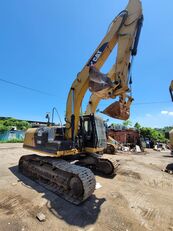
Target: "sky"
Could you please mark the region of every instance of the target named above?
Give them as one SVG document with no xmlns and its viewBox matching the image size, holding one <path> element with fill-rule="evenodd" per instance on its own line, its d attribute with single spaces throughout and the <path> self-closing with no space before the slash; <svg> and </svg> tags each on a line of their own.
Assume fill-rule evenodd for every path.
<svg viewBox="0 0 173 231">
<path fill-rule="evenodd" d="M 45 121 L 45 113 L 51 111 L 54 106 L 58 109 L 60 115 L 63 120 L 65 113 L 67 96 L 72 83 L 105 35 L 108 27 L 112 20 L 119 12 L 125 8 L 128 2 L 127 0 L 108 0 L 110 1 L 96 0 L 92 1 L 76 0 L 71 1 L 63 0 L 7 0 L 0 3 L 0 26 L 1 30 L 0 41 L 0 116 L 7 116 L 20 119 Z M 173 77 L 173 61 L 172 57 L 173 51 L 173 19 L 172 14 L 173 0 L 157 1 L 143 0 L 144 25 L 143 27 L 137 55 L 134 62 L 133 71 L 133 96 L 135 100 L 131 108 L 131 113 L 130 120 L 134 123 L 139 122 L 142 126 L 155 127 L 161 127 L 173 125 L 173 107 L 168 90 L 170 82 Z M 1 81 L 1 79 L 39 90 L 47 94 L 37 92 L 11 85 L 6 82 Z M 112 61 L 117 57 L 114 51 L 104 68 L 105 74 L 112 65 Z M 110 104 L 108 101 L 102 101 L 98 107 L 101 111 Z M 108 123 L 122 123 L 118 120 L 114 120 L 110 118 Z M 88 100 L 86 97 L 83 107 Z M 58 122 L 57 117 L 54 122 Z"/>
</svg>

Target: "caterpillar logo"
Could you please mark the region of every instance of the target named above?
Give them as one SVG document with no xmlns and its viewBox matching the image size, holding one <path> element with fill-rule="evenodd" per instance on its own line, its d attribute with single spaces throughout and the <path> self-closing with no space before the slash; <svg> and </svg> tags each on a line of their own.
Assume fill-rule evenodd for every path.
<svg viewBox="0 0 173 231">
<path fill-rule="evenodd" d="M 88 66 L 92 66 L 96 63 L 97 63 L 98 60 L 101 55 L 107 46 L 108 42 L 107 42 L 103 44 L 99 49 L 92 57 L 89 61 L 87 65 Z"/>
</svg>

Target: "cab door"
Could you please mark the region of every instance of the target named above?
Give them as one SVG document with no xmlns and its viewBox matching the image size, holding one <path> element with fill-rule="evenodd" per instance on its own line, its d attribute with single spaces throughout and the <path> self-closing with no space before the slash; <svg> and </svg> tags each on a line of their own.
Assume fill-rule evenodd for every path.
<svg viewBox="0 0 173 231">
<path fill-rule="evenodd" d="M 90 147 L 94 148 L 97 147 L 97 136 L 95 128 L 94 117 L 93 115 L 87 115 L 89 116 L 85 116 L 81 117 L 81 132 L 80 132 L 82 136 L 82 139 L 83 147 Z"/>
</svg>

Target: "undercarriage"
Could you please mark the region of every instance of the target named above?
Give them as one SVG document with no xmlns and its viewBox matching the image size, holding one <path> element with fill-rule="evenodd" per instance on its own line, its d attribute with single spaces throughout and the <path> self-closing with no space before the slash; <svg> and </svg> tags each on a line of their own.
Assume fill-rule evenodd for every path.
<svg viewBox="0 0 173 231">
<path fill-rule="evenodd" d="M 75 164 L 78 165 L 89 168 L 90 169 L 95 173 L 101 174 L 102 176 L 111 177 L 116 175 L 117 167 L 118 169 L 119 164 L 118 162 L 110 158 L 109 159 L 102 157 L 103 156 L 98 154 L 92 153 L 88 154 L 88 153 L 84 154 L 80 154 L 78 158 L 76 159 L 78 159 Z"/>
<path fill-rule="evenodd" d="M 113 162 L 107 159 L 105 159 L 96 154 L 82 154 L 77 157 L 73 158 L 68 157 L 67 159 L 45 156 L 33 155 L 22 156 L 19 161 L 19 170 L 26 176 L 32 179 L 51 191 L 68 201 L 72 203 L 77 205 L 81 203 L 91 196 L 95 189 L 96 181 L 93 172 L 99 173 L 105 176 L 114 176 L 118 167 L 118 163 L 115 161 Z"/>
</svg>

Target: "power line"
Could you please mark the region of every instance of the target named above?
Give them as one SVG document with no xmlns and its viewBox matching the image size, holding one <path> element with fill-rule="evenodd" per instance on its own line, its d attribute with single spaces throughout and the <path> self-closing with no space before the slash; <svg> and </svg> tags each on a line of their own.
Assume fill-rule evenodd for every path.
<svg viewBox="0 0 173 231">
<path fill-rule="evenodd" d="M 36 89 L 26 86 L 20 84 L 10 81 L 0 78 L 0 81 L 3 82 L 4 82 L 11 85 L 25 89 L 36 92 L 42 94 L 51 96 L 55 96 L 53 94 L 39 90 L 40 89 Z"/>
<path fill-rule="evenodd" d="M 156 102 L 146 102 L 136 103 L 132 104 L 135 106 L 136 105 L 146 105 L 159 104 L 163 104 L 172 103 L 172 101 L 158 101 Z"/>
<path fill-rule="evenodd" d="M 3 82 L 4 82 L 11 85 L 22 88 L 28 90 L 36 92 L 42 94 L 50 96 L 56 96 L 52 94 L 47 92 L 42 91 L 38 89 L 36 89 L 26 86 L 19 84 L 15 82 L 9 81 L 2 78 L 0 78 L 0 81 Z M 136 103 L 132 104 L 132 106 L 141 105 L 148 105 L 159 104 L 163 104 L 172 103 L 172 101 L 158 101 L 156 102 L 144 102 Z"/>
</svg>

